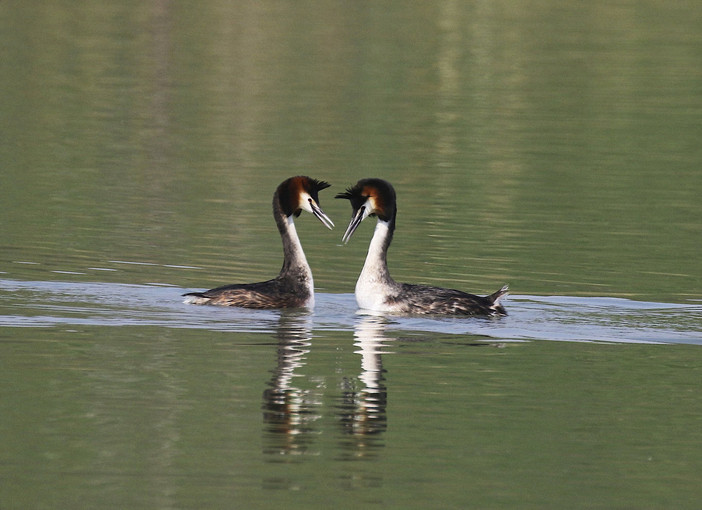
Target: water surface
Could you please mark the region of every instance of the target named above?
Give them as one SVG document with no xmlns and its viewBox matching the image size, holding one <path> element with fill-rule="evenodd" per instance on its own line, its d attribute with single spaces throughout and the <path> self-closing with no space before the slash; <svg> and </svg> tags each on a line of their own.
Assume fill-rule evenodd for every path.
<svg viewBox="0 0 702 510">
<path fill-rule="evenodd" d="M 112 3 L 64 2 L 0 7 L 2 131 L 0 138 L 0 508 L 360 508 L 698 508 L 702 465 L 699 384 L 702 361 L 702 201 L 702 68 L 701 7 L 694 3 L 558 2 L 213 2 L 195 7 L 159 0 Z M 385 316 L 358 312 L 352 293 L 373 227 L 367 220 L 346 247 L 339 242 L 351 209 L 331 197 L 364 176 L 388 178 L 398 191 L 399 217 L 388 263 L 396 280 L 454 287 L 484 295 L 510 283 L 509 316 L 498 320 Z M 305 213 L 296 222 L 319 293 L 314 311 L 247 311 L 182 305 L 180 293 L 225 284 L 269 279 L 281 268 L 281 247 L 270 209 L 271 194 L 283 179 L 300 173 L 333 183 L 319 198 L 338 228 L 330 232 Z"/>
</svg>

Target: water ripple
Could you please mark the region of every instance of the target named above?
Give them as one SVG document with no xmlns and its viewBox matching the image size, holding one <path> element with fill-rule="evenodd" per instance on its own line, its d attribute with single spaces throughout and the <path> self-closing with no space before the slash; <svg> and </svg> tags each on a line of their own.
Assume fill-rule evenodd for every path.
<svg viewBox="0 0 702 510">
<path fill-rule="evenodd" d="M 182 304 L 181 295 L 186 289 L 160 285 L 141 285 L 92 282 L 21 281 L 5 279 L 0 281 L 0 326 L 41 328 L 70 325 L 114 327 L 119 326 L 146 326 L 205 329 L 218 331 L 275 333 L 279 329 L 281 314 L 298 314 L 308 317 L 314 331 L 354 331 L 362 317 L 369 314 L 358 310 L 352 294 L 317 293 L 317 306 L 313 312 L 300 311 L 252 310 L 234 308 L 202 307 Z M 556 296 L 522 296 L 509 296 L 506 304 L 510 316 L 498 319 L 443 317 L 411 317 L 391 315 L 385 317 L 388 331 L 409 331 L 449 335 L 477 335 L 493 341 L 516 341 L 539 340 L 564 341 L 674 343 L 702 344 L 702 306 L 698 304 L 677 304 L 633 301 L 621 298 Z"/>
</svg>

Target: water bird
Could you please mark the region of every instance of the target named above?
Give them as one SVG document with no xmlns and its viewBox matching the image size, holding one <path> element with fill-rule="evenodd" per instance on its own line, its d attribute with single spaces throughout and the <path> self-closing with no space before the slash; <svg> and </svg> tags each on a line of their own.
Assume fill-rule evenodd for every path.
<svg viewBox="0 0 702 510">
<path fill-rule="evenodd" d="M 322 222 L 327 228 L 332 229 L 334 224 L 322 210 L 319 205 L 318 192 L 330 186 L 327 182 L 321 181 L 305 176 L 296 176 L 283 181 L 277 188 L 273 196 L 273 215 L 282 239 L 284 260 L 280 273 L 277 277 L 267 281 L 255 283 L 226 285 L 202 292 L 193 292 L 185 294 L 185 303 L 189 304 L 230 306 L 261 309 L 306 307 L 310 308 L 314 306 L 314 288 L 313 277 L 296 230 L 294 219 L 300 215 L 303 210 L 312 214 Z"/>
<path fill-rule="evenodd" d="M 352 207 L 352 218 L 341 240 L 346 243 L 364 219 L 370 216 L 377 216 L 377 222 L 364 265 L 356 284 L 355 295 L 359 307 L 374 311 L 413 314 L 434 314 L 498 316 L 507 314 L 499 300 L 508 294 L 508 285 L 488 296 L 476 296 L 459 290 L 396 282 L 390 275 L 387 264 L 387 252 L 393 238 L 397 214 L 396 195 L 394 188 L 389 182 L 376 178 L 360 179 L 355 185 L 336 195 L 335 198 L 348 199 Z"/>
</svg>

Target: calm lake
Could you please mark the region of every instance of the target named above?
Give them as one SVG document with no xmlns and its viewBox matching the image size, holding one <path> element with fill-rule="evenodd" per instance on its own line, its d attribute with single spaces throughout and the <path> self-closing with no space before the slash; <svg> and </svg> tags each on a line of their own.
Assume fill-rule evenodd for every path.
<svg viewBox="0 0 702 510">
<path fill-rule="evenodd" d="M 698 508 L 702 497 L 702 74 L 702 2 L 641 2 L 282 1 L 185 3 L 129 0 L 120 2 L 3 3 L 0 7 L 0 169 L 0 509 L 109 508 L 179 509 L 184 508 L 535 508 Z M 488 294 L 509 283 L 505 318 L 407 317 L 358 311 L 353 292 L 375 221 L 366 220 L 346 246 L 340 242 L 352 209 L 334 196 L 365 176 L 392 181 L 398 195 L 398 221 L 388 261 L 394 279 Z M 180 294 L 224 284 L 267 280 L 279 272 L 283 253 L 271 210 L 272 193 L 282 180 L 301 173 L 333 184 L 320 193 L 321 206 L 337 226 L 330 232 L 306 212 L 295 220 L 318 290 L 315 310 L 264 311 L 184 305 Z"/>
</svg>

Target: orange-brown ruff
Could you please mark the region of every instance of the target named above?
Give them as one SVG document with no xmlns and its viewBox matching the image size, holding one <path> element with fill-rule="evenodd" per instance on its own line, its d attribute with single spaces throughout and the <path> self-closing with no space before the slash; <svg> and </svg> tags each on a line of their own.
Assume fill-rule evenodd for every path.
<svg viewBox="0 0 702 510">
<path fill-rule="evenodd" d="M 390 276 L 387 265 L 387 252 L 393 236 L 397 211 L 395 191 L 389 182 L 379 179 L 361 179 L 356 185 L 339 194 L 335 198 L 349 199 L 352 206 L 352 218 L 343 237 L 343 243 L 347 242 L 363 220 L 370 216 L 377 216 L 377 222 L 364 265 L 356 285 L 355 294 L 358 305 L 362 308 L 378 311 L 414 314 L 439 314 L 492 316 L 506 315 L 506 311 L 498 301 L 508 293 L 507 285 L 489 296 L 478 296 L 452 289 L 395 282 Z"/>
<path fill-rule="evenodd" d="M 331 229 L 334 225 L 319 206 L 318 192 L 331 185 L 305 176 L 296 176 L 288 179 L 279 185 L 273 197 L 273 213 L 283 243 L 284 259 L 282 269 L 276 278 L 263 282 L 256 283 L 227 285 L 202 292 L 185 293 L 185 303 L 243 307 L 261 309 L 301 307 L 312 307 L 314 303 L 314 287 L 312 275 L 295 228 L 294 217 L 298 217 L 302 210 L 308 211 L 318 218 L 324 225 Z"/>
</svg>

